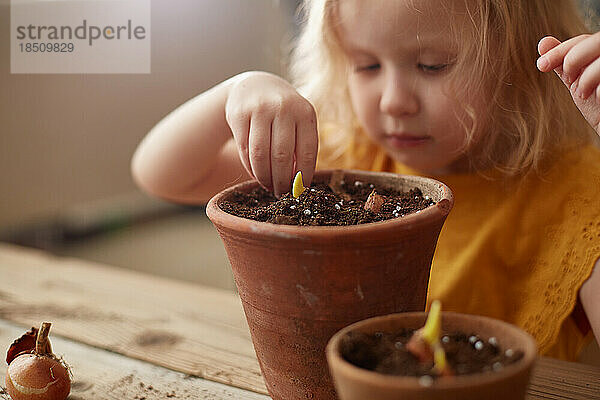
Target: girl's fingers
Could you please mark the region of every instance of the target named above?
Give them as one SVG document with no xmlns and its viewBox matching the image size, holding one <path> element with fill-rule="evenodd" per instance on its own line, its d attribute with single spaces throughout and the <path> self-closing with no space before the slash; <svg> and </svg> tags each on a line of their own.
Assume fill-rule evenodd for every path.
<svg viewBox="0 0 600 400">
<path fill-rule="evenodd" d="M 550 50 L 555 47 L 561 43 L 559 40 L 552 36 L 547 36 L 543 38 L 538 42 L 538 53 L 542 56 Z"/>
<path fill-rule="evenodd" d="M 587 36 L 586 39 L 579 42 L 568 52 L 563 63 L 563 72 L 574 82 L 586 67 L 600 56 L 600 35 L 594 34 L 596 35 Z"/>
<path fill-rule="evenodd" d="M 574 91 L 573 95 L 583 99 L 586 99 L 596 91 L 600 84 L 600 59 L 597 58 L 590 64 L 585 68 L 574 85 L 576 87 L 573 87 Z"/>
<path fill-rule="evenodd" d="M 251 168 L 253 175 L 258 181 L 263 186 L 268 190 L 272 190 L 271 165 L 270 155 L 272 119 L 266 117 L 261 113 L 257 115 L 255 112 L 250 122 L 249 147 L 249 159 Z"/>
<path fill-rule="evenodd" d="M 590 35 L 581 35 L 572 38 L 562 43 L 556 44 L 557 39 L 550 37 L 543 38 L 538 45 L 538 49 L 541 55 L 537 62 L 538 69 L 543 72 L 554 70 L 568 86 L 577 78 L 565 74 L 563 70 L 565 58 L 568 52 L 576 45 L 587 38 Z M 549 46 L 550 50 L 546 50 Z"/>
<path fill-rule="evenodd" d="M 250 127 L 250 116 L 241 115 L 234 118 L 228 118 L 228 123 L 231 129 L 242 164 L 249 174 L 250 176 L 255 177 L 252 171 L 249 158 L 248 144 Z"/>
<path fill-rule="evenodd" d="M 302 171 L 304 185 L 308 187 L 311 184 L 315 168 L 318 149 L 318 139 L 316 119 L 313 115 L 310 118 L 302 120 L 296 123 L 296 136 L 295 155 L 296 171 Z"/>
<path fill-rule="evenodd" d="M 293 173 L 295 142 L 295 125 L 293 120 L 286 114 L 281 114 L 274 119 L 272 127 L 271 146 L 271 169 L 274 194 L 278 197 L 290 190 L 291 181 Z"/>
<path fill-rule="evenodd" d="M 548 36 L 541 39 L 538 44 L 538 53 L 542 56 L 546 54 L 549 51 L 561 44 L 559 40 L 551 36 Z M 540 71 L 545 72 L 550 71 L 549 65 L 546 63 L 550 62 L 544 57 L 540 57 L 537 61 L 537 66 Z M 554 68 L 554 72 L 558 75 L 560 79 L 564 82 L 563 75 L 562 66 L 557 66 L 559 67 Z M 570 86 L 565 83 L 565 85 Z"/>
</svg>

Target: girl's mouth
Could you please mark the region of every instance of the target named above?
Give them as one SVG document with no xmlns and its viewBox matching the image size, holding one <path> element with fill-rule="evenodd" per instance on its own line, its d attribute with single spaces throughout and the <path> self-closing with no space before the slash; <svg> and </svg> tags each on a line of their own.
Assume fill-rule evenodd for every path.
<svg viewBox="0 0 600 400">
<path fill-rule="evenodd" d="M 427 143 L 431 140 L 431 136 L 419 136 L 407 134 L 392 134 L 390 135 L 386 135 L 385 138 L 386 142 L 392 147 L 396 149 L 412 148 L 421 146 Z"/>
</svg>

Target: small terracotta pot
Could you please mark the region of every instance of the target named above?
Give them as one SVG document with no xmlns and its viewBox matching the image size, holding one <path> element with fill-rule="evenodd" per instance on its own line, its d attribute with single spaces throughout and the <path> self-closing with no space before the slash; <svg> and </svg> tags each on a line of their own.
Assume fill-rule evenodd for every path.
<svg viewBox="0 0 600 400">
<path fill-rule="evenodd" d="M 349 324 L 373 316 L 396 312 L 424 310 L 431 262 L 441 227 L 453 204 L 453 197 L 448 187 L 433 179 L 360 171 L 344 171 L 345 179 L 356 179 L 369 183 L 384 185 L 402 190 L 418 187 L 437 203 L 419 212 L 391 220 L 361 225 L 332 227 L 319 226 L 315 227 L 280 225 L 255 221 L 234 216 L 221 210 L 218 205 L 236 190 L 247 192 L 258 186 L 257 182 L 246 182 L 222 191 L 209 201 L 206 212 L 223 240 L 247 319 L 256 354 L 270 395 L 276 400 L 311 399 L 325 400 L 337 398 L 328 373 L 324 350 L 328 340 L 336 331 Z M 332 171 L 320 171 L 315 174 L 314 182 L 327 182 Z"/>
<path fill-rule="evenodd" d="M 515 363 L 507 366 L 500 371 L 438 378 L 428 387 L 423 386 L 417 377 L 391 376 L 360 368 L 342 358 L 339 348 L 341 338 L 351 331 L 357 331 L 370 334 L 377 332 L 395 332 L 404 328 L 417 329 L 424 325 L 428 313 L 420 312 L 394 314 L 367 319 L 353 324 L 336 333 L 328 343 L 326 351 L 328 363 L 340 400 L 443 400 L 489 400 L 524 400 L 529 381 L 531 370 L 537 355 L 536 342 L 529 334 L 515 326 L 499 320 L 486 317 L 448 312 L 442 312 L 442 331 L 447 332 L 461 331 L 467 334 L 474 333 L 486 340 L 492 337 L 496 337 L 501 348 L 506 349 L 520 350 L 524 352 L 524 357 Z"/>
</svg>

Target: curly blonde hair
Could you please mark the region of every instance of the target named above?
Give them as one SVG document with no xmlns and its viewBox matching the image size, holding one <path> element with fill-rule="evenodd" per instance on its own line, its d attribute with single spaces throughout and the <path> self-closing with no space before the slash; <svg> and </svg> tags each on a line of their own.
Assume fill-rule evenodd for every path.
<svg viewBox="0 0 600 400">
<path fill-rule="evenodd" d="M 454 31 L 458 43 L 462 44 L 451 79 L 453 89 L 449 91 L 464 108 L 466 119 L 462 121 L 467 139 L 465 146 L 469 146 L 478 130 L 485 130 L 485 140 L 477 142 L 477 156 L 470 160 L 476 170 L 495 168 L 510 176 L 541 167 L 544 161 L 567 147 L 590 142 L 594 136 L 592 128 L 586 123 L 563 84 L 554 74 L 542 74 L 536 69 L 537 43 L 543 36 L 552 35 L 561 40 L 586 32 L 586 28 L 573 0 L 462 0 L 467 11 L 469 27 L 456 26 Z M 349 146 L 358 144 L 372 149 L 374 145 L 361 133 L 351 106 L 347 84 L 347 60 L 337 39 L 335 30 L 337 5 L 341 0 L 305 0 L 301 11 L 303 27 L 291 57 L 291 79 L 300 92 L 312 102 L 317 111 L 321 135 L 319 161 L 321 166 L 337 166 L 367 168 L 355 154 L 349 154 Z M 471 104 L 466 103 L 467 93 L 478 90 L 488 92 L 487 112 L 483 115 L 476 115 Z"/>
</svg>

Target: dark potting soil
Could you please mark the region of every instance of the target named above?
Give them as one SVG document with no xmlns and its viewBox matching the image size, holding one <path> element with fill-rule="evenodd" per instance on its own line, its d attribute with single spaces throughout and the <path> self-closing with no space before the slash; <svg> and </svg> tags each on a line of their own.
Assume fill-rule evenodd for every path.
<svg viewBox="0 0 600 400">
<path fill-rule="evenodd" d="M 330 184 L 318 183 L 307 189 L 296 199 L 289 192 L 278 199 L 271 193 L 260 187 L 246 193 L 235 191 L 230 198 L 218 205 L 223 211 L 241 217 L 263 222 L 288 225 L 331 226 L 353 225 L 381 221 L 395 218 L 424 209 L 434 203 L 431 199 L 424 197 L 420 189 L 414 188 L 407 192 L 401 192 L 388 188 L 356 180 L 347 181 L 341 180 Z M 371 199 L 365 210 L 365 204 L 371 194 Z"/>
<path fill-rule="evenodd" d="M 415 330 L 404 329 L 398 332 L 378 332 L 374 334 L 368 334 L 354 331 L 347 334 L 340 342 L 340 351 L 343 358 L 347 361 L 359 367 L 389 375 L 396 375 L 437 378 L 437 374 L 433 370 L 433 362 L 422 363 L 411 353 L 406 349 L 406 345 Z M 444 334 L 440 340 L 445 351 L 448 364 L 456 375 L 462 375 L 501 370 L 508 365 L 516 362 L 524 356 L 521 350 L 502 349 L 495 338 L 483 339 L 474 334 L 467 334 L 460 332 Z"/>
</svg>

